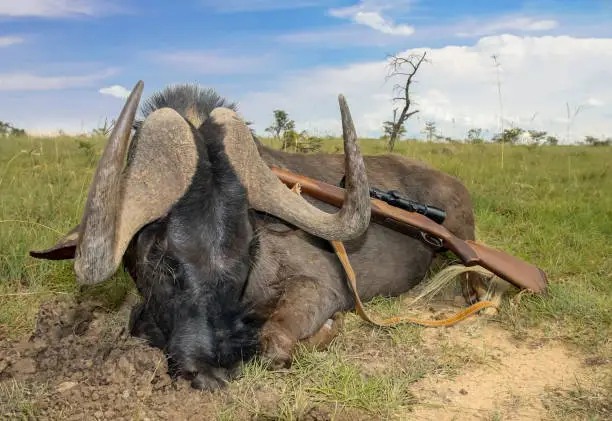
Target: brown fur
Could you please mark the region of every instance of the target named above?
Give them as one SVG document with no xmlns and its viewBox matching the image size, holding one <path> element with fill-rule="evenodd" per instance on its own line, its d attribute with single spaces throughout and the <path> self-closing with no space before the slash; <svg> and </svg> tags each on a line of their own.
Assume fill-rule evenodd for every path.
<svg viewBox="0 0 612 421">
<path fill-rule="evenodd" d="M 269 314 L 261 334 L 260 342 L 264 357 L 276 367 L 289 365 L 296 345 L 300 340 L 316 345 L 317 340 L 312 338 L 324 329 L 324 323 L 336 313 L 354 309 L 354 301 L 340 263 L 328 242 L 310 235 L 301 230 L 292 230 L 285 222 L 260 215 L 256 228 L 260 244 L 259 261 L 252 270 L 245 295 L 267 304 Z M 363 235 L 354 240 L 343 242 L 358 278 L 358 288 L 362 301 L 367 301 L 376 296 L 396 296 L 406 292 L 423 280 L 436 255 L 420 241 L 373 223 Z M 444 226 L 462 239 L 474 239 L 475 231 L 471 197 L 465 186 L 457 179 L 417 161 L 393 155 L 364 157 L 369 184 L 385 190 L 397 189 L 414 200 L 443 208 L 448 212 Z M 259 145 L 259 153 L 268 165 L 283 168 L 333 184 L 338 184 L 343 175 L 344 155 L 318 154 L 314 155 L 290 154 Z M 481 285 L 481 278 L 476 274 L 470 274 L 470 279 L 463 279 L 463 287 L 466 300 L 473 301 L 477 295 L 474 288 Z M 331 212 L 336 208 L 304 195 L 307 200 L 321 209 Z M 276 233 L 282 226 L 286 226 L 284 235 Z M 270 229 L 271 220 L 276 229 Z"/>
</svg>

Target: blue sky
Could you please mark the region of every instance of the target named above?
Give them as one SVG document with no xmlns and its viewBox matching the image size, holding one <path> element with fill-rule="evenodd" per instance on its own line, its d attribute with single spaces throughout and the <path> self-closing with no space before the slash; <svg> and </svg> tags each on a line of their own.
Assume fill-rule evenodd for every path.
<svg viewBox="0 0 612 421">
<path fill-rule="evenodd" d="M 612 74 L 612 1 L 606 0 L 483 1 L 443 0 L 285 0 L 187 0 L 182 2 L 129 0 L 0 0 L 0 119 L 31 130 L 89 130 L 107 117 L 112 119 L 122 107 L 121 87 L 129 90 L 139 78 L 145 80 L 145 95 L 170 83 L 195 82 L 217 89 L 221 94 L 241 103 L 241 111 L 261 131 L 270 123 L 273 108 L 285 108 L 301 128 L 323 132 L 336 132 L 339 127 L 336 95 L 341 92 L 346 94 L 361 135 L 377 135 L 384 120 L 392 117 L 392 82 L 385 83 L 385 55 L 428 48 L 433 65 L 422 69 L 415 94 L 422 111 L 408 126 L 409 132 L 419 134 L 426 119 L 434 119 L 445 133 L 459 135 L 473 125 L 494 131 L 499 119 L 498 100 L 491 76 L 495 70 L 488 58 L 493 52 L 501 57 L 506 124 L 539 124 L 561 136 L 567 133 L 565 100 L 572 106 L 586 106 L 571 128 L 575 133 L 612 136 L 610 78 Z"/>
</svg>

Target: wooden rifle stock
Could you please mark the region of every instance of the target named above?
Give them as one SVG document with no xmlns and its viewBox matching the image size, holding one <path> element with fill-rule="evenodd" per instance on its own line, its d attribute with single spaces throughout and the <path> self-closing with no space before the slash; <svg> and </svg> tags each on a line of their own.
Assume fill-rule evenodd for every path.
<svg viewBox="0 0 612 421">
<path fill-rule="evenodd" d="M 506 253 L 473 241 L 460 239 L 443 226 L 418 213 L 412 212 L 397 208 L 377 199 L 371 198 L 372 218 L 382 225 L 392 226 L 396 230 L 414 232 L 415 228 L 442 241 L 444 247 L 450 250 L 459 257 L 465 266 L 479 265 L 487 269 L 501 278 L 520 288 L 536 293 L 542 293 L 546 291 L 548 282 L 546 274 L 539 268 Z M 271 168 L 281 181 L 290 188 L 299 182 L 303 193 L 334 206 L 340 208 L 344 201 L 345 189 L 279 168 Z"/>
</svg>

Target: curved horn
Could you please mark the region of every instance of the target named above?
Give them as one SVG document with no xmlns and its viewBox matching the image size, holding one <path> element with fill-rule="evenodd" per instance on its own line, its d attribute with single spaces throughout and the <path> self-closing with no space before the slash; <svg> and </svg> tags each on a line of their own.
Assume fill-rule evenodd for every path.
<svg viewBox="0 0 612 421">
<path fill-rule="evenodd" d="M 108 267 L 113 258 L 112 243 L 115 237 L 116 221 L 119 208 L 120 178 L 132 126 L 144 85 L 143 81 L 138 81 L 128 98 L 112 131 L 97 167 L 89 192 L 80 226 L 79 236 L 75 253 L 75 269 L 77 280 L 89 283 L 94 283 L 101 277 L 105 278 L 111 275 L 99 270 L 103 266 Z"/>
<path fill-rule="evenodd" d="M 167 213 L 170 208 L 186 191 L 195 172 L 197 157 L 194 135 L 188 123 L 175 111 L 168 108 L 160 109 L 149 115 L 141 126 L 138 141 L 133 147 L 128 165 L 124 168 L 124 161 L 130 133 L 144 84 L 140 80 L 131 93 L 110 137 L 97 167 L 89 193 L 80 227 L 75 256 L 74 269 L 77 280 L 82 283 L 91 284 L 102 282 L 114 274 L 131 239 L 140 228 Z"/>
<path fill-rule="evenodd" d="M 346 193 L 343 207 L 335 213 L 329 213 L 322 211 L 288 189 L 270 169 L 262 159 L 259 154 L 249 128 L 235 112 L 226 108 L 216 108 L 210 115 L 211 119 L 222 126 L 226 153 L 244 185 L 247 187 L 250 207 L 271 214 L 323 239 L 346 241 L 361 235 L 368 227 L 371 214 L 369 187 L 363 159 L 360 154 L 356 133 L 347 103 L 343 95 L 338 96 L 342 120 L 346 175 Z"/>
</svg>

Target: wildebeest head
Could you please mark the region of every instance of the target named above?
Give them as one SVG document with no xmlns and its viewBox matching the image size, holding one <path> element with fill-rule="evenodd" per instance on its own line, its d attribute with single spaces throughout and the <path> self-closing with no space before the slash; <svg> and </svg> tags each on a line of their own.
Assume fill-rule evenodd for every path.
<svg viewBox="0 0 612 421">
<path fill-rule="evenodd" d="M 217 106 L 205 119 L 196 107 L 181 109 L 171 106 L 152 109 L 129 141 L 144 83 L 140 80 L 131 92 L 111 134 L 96 168 L 80 224 L 51 248 L 40 252 L 30 252 L 33 257 L 52 259 L 74 258 L 74 269 L 78 282 L 89 285 L 102 282 L 113 275 L 122 261 L 134 279 L 145 301 L 133 313 L 134 332 L 144 334 L 154 345 L 164 348 L 180 373 L 195 376 L 194 387 L 213 387 L 256 349 L 259 320 L 242 300 L 242 295 L 257 244 L 249 220 L 248 208 L 270 214 L 319 237 L 329 240 L 349 240 L 362 234 L 368 227 L 370 216 L 369 190 L 363 160 L 359 153 L 354 126 L 344 96 L 339 96 L 343 130 L 346 173 L 346 195 L 344 205 L 338 212 L 331 214 L 321 211 L 288 189 L 261 159 L 249 128 L 234 110 Z"/>
</svg>

